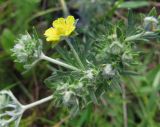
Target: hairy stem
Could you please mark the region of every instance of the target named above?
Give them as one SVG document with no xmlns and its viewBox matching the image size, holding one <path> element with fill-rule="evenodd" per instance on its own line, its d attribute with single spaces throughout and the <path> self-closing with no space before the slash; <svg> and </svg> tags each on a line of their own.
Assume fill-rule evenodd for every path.
<svg viewBox="0 0 160 127">
<path fill-rule="evenodd" d="M 75 71 L 82 71 L 77 68 L 73 66 L 60 61 L 54 59 L 49 57 L 42 53 L 40 58 L 42 59 L 50 62 L 64 67 Z"/>
<path fill-rule="evenodd" d="M 53 99 L 53 95 L 51 95 L 49 96 L 44 98 L 40 100 L 27 105 L 24 105 L 23 107 L 24 111 L 28 109 L 32 108 L 36 106 L 44 103 L 49 101 Z"/>
</svg>

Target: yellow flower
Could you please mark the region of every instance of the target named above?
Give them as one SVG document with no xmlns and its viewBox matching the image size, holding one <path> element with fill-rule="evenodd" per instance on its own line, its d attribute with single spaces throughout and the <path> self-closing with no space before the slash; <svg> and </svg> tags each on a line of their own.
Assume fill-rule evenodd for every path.
<svg viewBox="0 0 160 127">
<path fill-rule="evenodd" d="M 73 16 L 69 16 L 65 19 L 66 18 L 59 18 L 52 23 L 53 27 L 50 28 L 45 31 L 44 35 L 46 36 L 46 40 L 48 41 L 57 42 L 62 38 L 60 37 L 66 37 L 70 35 L 75 29 L 75 23 L 76 21 L 74 17 Z"/>
</svg>

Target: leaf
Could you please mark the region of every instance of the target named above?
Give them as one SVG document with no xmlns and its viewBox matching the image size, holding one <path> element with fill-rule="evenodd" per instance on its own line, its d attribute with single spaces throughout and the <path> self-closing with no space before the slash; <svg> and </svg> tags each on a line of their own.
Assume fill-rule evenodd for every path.
<svg viewBox="0 0 160 127">
<path fill-rule="evenodd" d="M 92 100 L 95 104 L 98 104 L 97 98 L 94 92 L 90 87 L 89 89 L 89 93 Z"/>
<path fill-rule="evenodd" d="M 128 20 L 127 33 L 126 32 L 127 36 L 129 36 L 133 35 L 134 31 L 135 33 L 135 28 L 134 15 L 131 9 L 129 9 L 128 14 Z"/>
<path fill-rule="evenodd" d="M 80 110 L 78 105 L 76 103 L 75 106 L 71 109 L 70 114 L 72 117 L 76 116 L 78 114 L 79 110 Z"/>
<path fill-rule="evenodd" d="M 157 86 L 160 85 L 160 70 L 159 70 L 154 79 L 153 83 L 153 87 L 155 88 L 159 87 Z"/>
<path fill-rule="evenodd" d="M 124 37 L 124 33 L 121 28 L 121 26 L 123 26 L 122 22 L 119 22 L 118 27 L 117 25 L 116 30 L 117 38 L 119 38 Z"/>
<path fill-rule="evenodd" d="M 155 7 L 153 7 L 149 13 L 148 16 L 157 16 L 157 12 Z"/>
<path fill-rule="evenodd" d="M 160 67 L 160 65 L 159 65 L 153 69 L 148 73 L 146 77 L 148 82 L 148 84 L 155 84 L 152 82 L 156 79 L 155 78 L 159 71 Z"/>
<path fill-rule="evenodd" d="M 133 19 L 134 21 L 134 16 L 132 11 L 133 10 L 129 9 L 128 14 L 128 27 L 134 25 Z"/>
<path fill-rule="evenodd" d="M 149 4 L 149 2 L 145 1 L 127 1 L 129 2 L 125 2 L 119 5 L 119 8 L 123 8 L 132 9 L 142 7 L 150 5 Z"/>
<path fill-rule="evenodd" d="M 13 33 L 8 29 L 5 29 L 2 34 L 1 39 L 0 37 L 1 43 L 1 44 L 6 53 L 10 54 L 11 52 L 11 50 L 9 49 L 13 48 L 14 44 L 15 37 Z"/>
<path fill-rule="evenodd" d="M 121 72 L 121 74 L 124 75 L 130 76 L 128 75 L 133 76 L 139 76 L 140 74 L 136 72 L 132 71 L 126 71 L 128 70 L 124 71 Z"/>
<path fill-rule="evenodd" d="M 82 112 L 82 114 L 78 121 L 77 122 L 77 127 L 82 127 L 85 123 L 85 121 L 86 123 L 89 118 L 92 112 L 92 106 L 90 104 L 84 112 Z"/>
</svg>

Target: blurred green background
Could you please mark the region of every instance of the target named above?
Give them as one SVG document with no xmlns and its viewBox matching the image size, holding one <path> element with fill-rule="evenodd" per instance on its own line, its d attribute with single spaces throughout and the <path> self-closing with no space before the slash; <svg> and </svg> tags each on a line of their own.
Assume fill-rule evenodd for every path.
<svg viewBox="0 0 160 127">
<path fill-rule="evenodd" d="M 20 125 L 20 127 L 123 127 L 125 123 L 123 105 L 126 102 L 128 127 L 160 127 L 160 95 L 159 91 L 160 87 L 160 42 L 155 45 L 150 46 L 146 45 L 139 45 L 145 53 L 142 59 L 143 64 L 137 68 L 142 74 L 138 76 L 124 77 L 125 97 L 121 91 L 116 89 L 112 91 L 108 91 L 106 98 L 103 98 L 103 105 L 90 105 L 77 116 L 74 118 L 68 119 L 68 113 L 66 109 L 56 108 L 53 103 L 48 103 L 35 108 L 32 110 L 25 113 Z M 51 74 L 50 67 L 47 63 L 43 62 L 30 71 L 25 74 L 22 65 L 15 63 L 10 50 L 14 46 L 14 41 L 18 36 L 26 31 L 32 32 L 33 26 L 37 29 L 40 37 L 44 39 L 43 34 L 46 28 L 48 28 L 54 19 L 63 16 L 63 9 L 62 0 L 0 0 L 0 89 L 11 89 L 17 98 L 24 104 L 33 102 L 50 94 L 51 92 L 44 84 L 43 80 Z M 67 6 L 71 14 L 80 19 L 78 25 L 85 31 L 92 33 L 92 31 L 87 31 L 90 26 L 92 21 L 99 23 L 102 20 L 108 18 L 110 23 L 120 20 L 126 20 L 129 7 L 136 15 L 141 13 L 146 14 L 150 11 L 152 7 L 156 7 L 158 14 L 160 11 L 160 2 L 153 0 L 132 0 L 128 1 L 122 0 L 66 0 Z M 48 43 L 44 43 L 47 53 L 51 50 Z"/>
</svg>

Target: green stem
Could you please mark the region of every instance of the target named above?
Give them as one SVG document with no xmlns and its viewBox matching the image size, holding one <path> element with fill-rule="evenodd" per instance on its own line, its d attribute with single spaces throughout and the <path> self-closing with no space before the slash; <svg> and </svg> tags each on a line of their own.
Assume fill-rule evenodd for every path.
<svg viewBox="0 0 160 127">
<path fill-rule="evenodd" d="M 27 105 L 24 105 L 23 108 L 24 111 L 28 109 L 32 108 L 38 105 L 40 105 L 53 99 L 53 95 L 51 95 L 49 96 L 44 98 L 40 100 Z"/>
<path fill-rule="evenodd" d="M 73 66 L 60 61 L 54 59 L 49 57 L 42 53 L 40 57 L 42 59 L 50 62 L 64 67 L 75 71 L 81 71 L 81 70 Z"/>
<path fill-rule="evenodd" d="M 74 55 L 79 64 L 84 71 L 85 69 L 85 68 L 81 61 L 79 56 L 71 43 L 69 39 L 65 39 L 70 48 Z"/>
</svg>

